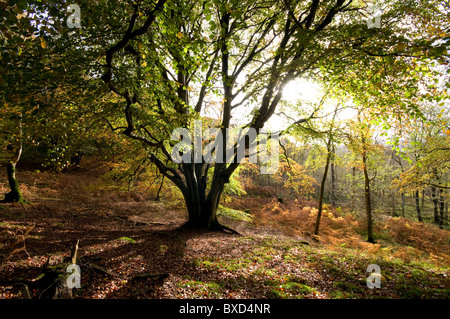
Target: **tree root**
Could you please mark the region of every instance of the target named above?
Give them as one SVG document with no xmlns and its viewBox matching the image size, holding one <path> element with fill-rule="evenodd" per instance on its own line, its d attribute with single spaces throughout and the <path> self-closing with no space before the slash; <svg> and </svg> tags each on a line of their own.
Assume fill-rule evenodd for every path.
<svg viewBox="0 0 450 319">
<path fill-rule="evenodd" d="M 233 229 L 227 226 L 222 224 L 217 221 L 211 225 L 207 226 L 208 225 L 198 225 L 189 221 L 187 221 L 187 222 L 178 228 L 181 230 L 183 229 L 200 230 L 219 231 L 233 233 L 231 234 L 241 235 L 240 233 Z"/>
<path fill-rule="evenodd" d="M 97 273 L 102 274 L 110 277 L 114 276 L 106 270 L 99 266 L 95 264 L 88 261 L 89 262 L 84 263 L 82 262 L 81 261 L 80 266 L 85 267 Z"/>
<path fill-rule="evenodd" d="M 11 192 L 4 194 L 4 199 L 2 200 L 0 200 L 0 203 L 6 204 L 9 203 L 15 203 L 23 205 L 24 204 L 30 204 L 32 203 L 28 201 L 23 198 L 22 196 L 18 197 Z"/>
<path fill-rule="evenodd" d="M 242 235 L 239 232 L 225 225 L 221 224 L 219 224 L 219 228 L 220 227 L 222 231 L 227 231 L 233 234 L 238 235 Z"/>
</svg>

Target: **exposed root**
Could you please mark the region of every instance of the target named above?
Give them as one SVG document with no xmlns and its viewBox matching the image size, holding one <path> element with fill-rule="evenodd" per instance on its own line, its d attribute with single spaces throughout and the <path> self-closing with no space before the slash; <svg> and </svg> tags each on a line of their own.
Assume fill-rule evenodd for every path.
<svg viewBox="0 0 450 319">
<path fill-rule="evenodd" d="M 233 229 L 225 225 L 219 224 L 219 227 L 222 228 L 223 231 L 227 231 L 233 234 L 240 235 L 241 235 L 240 233 Z"/>
<path fill-rule="evenodd" d="M 179 230 L 188 229 L 192 230 L 196 230 L 219 231 L 227 232 L 238 235 L 242 235 L 240 233 L 233 229 L 229 227 L 218 222 L 218 221 L 209 226 L 205 225 L 200 225 L 187 221 L 186 223 L 179 227 Z"/>
</svg>

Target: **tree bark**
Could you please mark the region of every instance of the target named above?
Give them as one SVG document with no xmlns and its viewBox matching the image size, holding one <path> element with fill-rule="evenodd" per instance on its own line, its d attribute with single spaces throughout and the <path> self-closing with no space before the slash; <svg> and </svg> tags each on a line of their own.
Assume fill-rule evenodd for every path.
<svg viewBox="0 0 450 319">
<path fill-rule="evenodd" d="M 18 147 L 14 154 L 13 158 L 7 166 L 7 172 L 8 182 L 10 187 L 10 191 L 5 196 L 3 202 L 13 202 L 24 203 L 26 202 L 22 195 L 21 190 L 20 192 L 19 184 L 16 178 L 16 166 L 21 156 L 22 152 L 22 118 L 20 115 L 18 124 L 19 132 L 19 136 L 18 141 L 19 139 Z"/>
<path fill-rule="evenodd" d="M 334 144 L 331 149 L 331 157 L 330 161 L 331 168 L 330 166 L 331 172 L 331 204 L 334 206 L 336 206 L 336 176 L 335 157 L 335 151 Z"/>
<path fill-rule="evenodd" d="M 326 163 L 324 171 L 321 182 L 319 195 L 318 212 L 316 220 L 315 229 L 313 234 L 318 235 L 320 224 L 321 216 L 323 208 L 323 199 L 325 184 L 327 176 L 329 166 L 332 155 L 331 146 L 331 138 L 328 142 L 327 148 L 328 154 L 327 153 Z"/>
<path fill-rule="evenodd" d="M 161 199 L 160 194 L 164 183 L 164 179 L 165 177 L 166 176 L 162 175 L 162 179 L 156 195 L 155 201 L 159 201 Z"/>
<path fill-rule="evenodd" d="M 397 216 L 396 209 L 396 201 L 395 192 L 393 191 L 391 192 L 392 198 L 392 216 L 395 217 Z"/>
<path fill-rule="evenodd" d="M 436 187 L 432 186 L 431 187 L 431 196 L 434 208 L 434 223 L 439 225 L 440 224 L 439 217 L 439 205 L 437 196 L 438 191 Z"/>
<path fill-rule="evenodd" d="M 448 199 L 445 203 L 445 210 L 443 223 L 443 225 L 446 219 L 448 222 Z"/>
<path fill-rule="evenodd" d="M 401 205 L 402 217 L 405 217 L 405 194 L 402 190 L 401 192 Z M 404 169 L 401 158 L 398 156 L 393 154 L 393 157 L 392 157 L 399 165 L 403 174 L 404 170 Z"/>
<path fill-rule="evenodd" d="M 355 209 L 355 205 L 354 201 L 355 197 L 355 184 L 356 168 L 354 165 L 352 168 L 352 192 L 350 202 L 351 200 L 351 211 L 353 212 Z"/>
<path fill-rule="evenodd" d="M 417 217 L 419 222 L 423 222 L 422 216 L 421 215 L 420 198 L 420 194 L 419 190 L 416 190 L 415 193 L 416 209 Z"/>
<path fill-rule="evenodd" d="M 13 202 L 24 203 L 25 201 L 20 190 L 18 181 L 17 180 L 15 174 L 15 170 L 16 164 L 11 162 L 7 166 L 7 172 L 8 180 L 11 191 L 5 195 L 3 202 Z"/>
<path fill-rule="evenodd" d="M 442 230 L 443 227 L 444 221 L 445 201 L 443 194 L 444 190 L 441 188 L 439 188 L 439 203 L 440 211 L 439 222 L 439 226 Z"/>
<path fill-rule="evenodd" d="M 425 189 L 423 189 L 422 192 L 421 207 L 421 211 L 424 211 L 425 199 Z"/>
<path fill-rule="evenodd" d="M 368 175 L 366 154 L 367 153 L 363 152 L 363 162 L 364 184 L 364 193 L 365 203 L 367 222 L 367 242 L 374 243 L 373 231 L 372 214 L 371 202 L 370 185 L 370 180 Z"/>
<path fill-rule="evenodd" d="M 402 217 L 406 217 L 405 214 L 405 193 L 403 192 L 401 192 L 401 205 L 402 213 Z"/>
<path fill-rule="evenodd" d="M 225 184 L 228 180 L 224 177 L 214 176 L 208 193 L 207 195 L 207 182 L 206 178 L 207 172 L 201 173 L 200 168 L 202 164 L 183 164 L 183 170 L 187 186 L 183 193 L 188 212 L 188 221 L 185 226 L 197 228 L 206 228 L 212 230 L 222 230 L 224 229 L 231 230 L 220 224 L 217 218 L 217 211 L 219 203 Z"/>
<path fill-rule="evenodd" d="M 375 241 L 373 235 L 372 209 L 371 195 L 370 186 L 370 180 L 368 172 L 367 153 L 367 137 L 365 136 L 365 132 L 361 130 L 361 142 L 362 150 L 361 154 L 364 179 L 364 197 L 366 214 L 367 222 L 367 242 L 374 243 Z M 359 112 L 358 114 L 358 120 L 361 121 Z"/>
</svg>

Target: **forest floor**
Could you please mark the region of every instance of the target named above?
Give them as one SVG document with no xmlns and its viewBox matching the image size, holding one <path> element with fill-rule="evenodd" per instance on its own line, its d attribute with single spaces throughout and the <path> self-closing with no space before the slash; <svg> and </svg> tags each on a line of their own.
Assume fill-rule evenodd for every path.
<svg viewBox="0 0 450 319">
<path fill-rule="evenodd" d="M 122 192 L 100 187 L 99 178 L 82 172 L 58 174 L 48 172 L 22 171 L 17 175 L 28 204 L 0 204 L 0 298 L 23 298 L 22 291 L 10 283 L 14 280 L 25 279 L 31 281 L 39 275 L 48 260 L 50 265 L 60 264 L 70 255 L 75 242 L 79 240 L 78 263 L 82 265 L 81 288 L 72 290 L 77 298 L 291 298 L 450 298 L 449 264 L 450 232 L 427 224 L 419 224 L 403 218 L 379 218 L 376 223 L 378 240 L 375 245 L 364 242 L 363 220 L 329 206 L 324 212 L 323 231 L 320 236 L 311 236 L 309 232 L 315 215 L 314 203 L 297 200 L 288 200 L 281 203 L 272 197 L 250 198 L 237 198 L 224 205 L 233 209 L 221 208 L 221 222 L 239 231 L 240 236 L 224 232 L 195 231 L 181 228 L 186 217 L 183 209 L 174 204 L 176 200 L 166 199 L 158 203 L 138 192 Z M 367 266 L 377 264 L 381 271 L 381 288 L 369 289 L 367 285 Z M 39 291 L 30 290 L 31 298 L 39 298 Z M 7 192 L 7 184 L 0 184 L 0 194 Z M 5 177 L 0 174 L 0 181 L 7 181 Z"/>
</svg>

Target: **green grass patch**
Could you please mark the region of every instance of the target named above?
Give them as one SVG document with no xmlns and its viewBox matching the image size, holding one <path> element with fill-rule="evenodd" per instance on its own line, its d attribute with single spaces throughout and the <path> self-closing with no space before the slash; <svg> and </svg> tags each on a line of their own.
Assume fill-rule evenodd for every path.
<svg viewBox="0 0 450 319">
<path fill-rule="evenodd" d="M 339 290 L 346 292 L 350 292 L 354 294 L 356 294 L 354 293 L 360 294 L 365 292 L 365 289 L 362 287 L 358 285 L 352 283 L 346 282 L 334 282 L 333 285 Z"/>
<path fill-rule="evenodd" d="M 135 243 L 137 242 L 133 239 L 128 237 L 121 237 L 116 240 L 121 241 L 129 243 Z"/>
<path fill-rule="evenodd" d="M 188 280 L 190 281 L 179 282 L 178 287 L 189 290 L 191 292 L 189 297 L 196 298 L 213 298 L 219 296 L 223 291 L 222 285 L 216 282 L 205 282 L 192 280 Z"/>
<path fill-rule="evenodd" d="M 261 267 L 257 269 L 252 273 L 253 276 L 258 278 L 259 277 L 273 277 L 277 275 L 272 269 L 264 267 Z"/>
<path fill-rule="evenodd" d="M 425 290 L 416 286 L 417 285 L 407 284 L 399 284 L 395 286 L 395 287 L 397 291 L 401 298 L 410 299 L 415 299 L 424 298 L 425 294 Z"/>
<path fill-rule="evenodd" d="M 333 291 L 329 294 L 332 299 L 353 299 L 357 297 L 354 293 L 350 292 L 341 291 L 339 290 L 335 290 L 337 291 Z"/>
<path fill-rule="evenodd" d="M 197 267 L 204 268 L 214 269 L 219 270 L 224 270 L 234 272 L 244 268 L 247 268 L 253 261 L 249 259 L 244 258 L 234 259 L 230 259 L 226 260 L 217 258 L 210 258 L 206 259 L 195 259 L 192 264 Z"/>
<path fill-rule="evenodd" d="M 274 259 L 274 255 L 276 255 L 279 253 L 276 249 L 269 247 L 259 247 L 254 250 L 255 251 L 245 253 L 244 256 L 249 259 L 255 262 L 262 263 L 269 261 Z"/>
<path fill-rule="evenodd" d="M 287 282 L 282 284 L 281 284 L 267 292 L 267 297 L 271 299 L 303 299 L 306 295 L 310 295 L 318 292 L 313 288 L 307 285 L 296 282 Z"/>
</svg>

